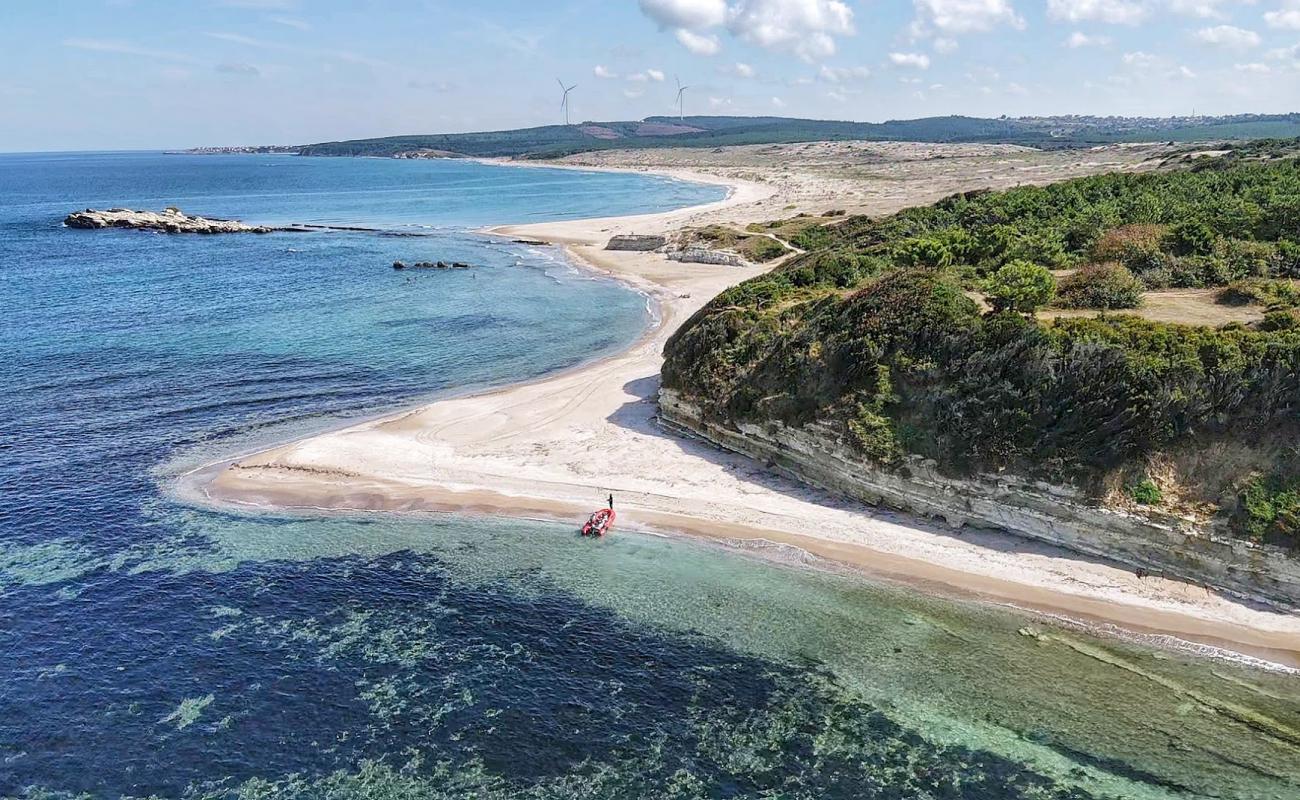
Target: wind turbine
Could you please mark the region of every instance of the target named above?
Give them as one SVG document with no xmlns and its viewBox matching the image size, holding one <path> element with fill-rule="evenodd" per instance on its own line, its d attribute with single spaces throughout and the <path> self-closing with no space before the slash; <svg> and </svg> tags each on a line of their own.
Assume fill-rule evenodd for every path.
<svg viewBox="0 0 1300 800">
<path fill-rule="evenodd" d="M 562 100 L 560 108 L 564 112 L 565 120 L 565 126 L 569 125 L 569 109 L 568 98 L 571 91 L 576 88 L 576 84 L 571 86 L 565 87 L 564 82 L 557 78 L 557 82 L 562 90 Z"/>
<path fill-rule="evenodd" d="M 684 120 L 684 92 L 691 87 L 681 85 L 679 78 L 675 75 L 675 79 L 678 89 L 676 96 L 676 101 L 679 107 L 679 121 Z"/>
</svg>

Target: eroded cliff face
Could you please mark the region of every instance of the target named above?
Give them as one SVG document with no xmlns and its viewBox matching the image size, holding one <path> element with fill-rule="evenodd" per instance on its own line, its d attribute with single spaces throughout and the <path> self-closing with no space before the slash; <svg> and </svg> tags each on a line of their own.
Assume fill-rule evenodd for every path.
<svg viewBox="0 0 1300 800">
<path fill-rule="evenodd" d="M 1101 557 L 1281 608 L 1300 611 L 1300 560 L 1281 548 L 1238 540 L 1192 520 L 1154 513 L 1139 515 L 1099 507 L 1074 488 L 1001 475 L 962 480 L 941 475 L 922 459 L 912 458 L 902 470 L 884 471 L 862 461 L 829 427 L 813 424 L 798 428 L 780 424 L 724 424 L 707 419 L 698 407 L 672 389 L 660 389 L 660 416 L 667 424 L 688 430 L 726 449 L 763 461 L 799 480 L 876 505 L 883 505 L 945 520 L 948 524 L 1000 529 L 1067 548 L 1080 554 Z"/>
</svg>

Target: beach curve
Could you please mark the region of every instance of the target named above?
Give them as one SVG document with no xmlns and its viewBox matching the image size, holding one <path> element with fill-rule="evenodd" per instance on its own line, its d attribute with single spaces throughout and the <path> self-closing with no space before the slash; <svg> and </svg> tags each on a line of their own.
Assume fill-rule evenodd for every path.
<svg viewBox="0 0 1300 800">
<path fill-rule="evenodd" d="M 208 502 L 263 508 L 368 511 L 442 511 L 575 521 L 615 494 L 621 528 L 688 533 L 734 544 L 782 544 L 873 575 L 939 593 L 1005 604 L 1093 625 L 1162 636 L 1252 655 L 1279 664 L 1300 668 L 1300 617 L 1250 606 L 1199 587 L 1155 577 L 1137 578 L 1130 570 L 1004 533 L 950 529 L 921 519 L 857 504 L 785 479 L 750 460 L 662 429 L 657 421 L 656 395 L 664 341 L 692 314 L 723 289 L 771 268 L 697 265 L 668 261 L 659 254 L 603 250 L 607 238 L 620 234 L 659 234 L 728 217 L 744 222 L 778 193 L 771 184 L 682 169 L 636 169 L 681 179 L 727 184 L 728 198 L 706 205 L 647 215 L 499 226 L 486 233 L 562 246 L 576 264 L 621 281 L 649 295 L 659 312 L 651 328 L 626 351 L 527 383 L 442 400 L 198 470 L 190 481 Z"/>
</svg>

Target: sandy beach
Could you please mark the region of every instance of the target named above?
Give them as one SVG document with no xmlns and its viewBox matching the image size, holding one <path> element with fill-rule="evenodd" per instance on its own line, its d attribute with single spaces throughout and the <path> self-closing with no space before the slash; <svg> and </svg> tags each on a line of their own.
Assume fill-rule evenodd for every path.
<svg viewBox="0 0 1300 800">
<path fill-rule="evenodd" d="M 924 153 L 872 152 L 871 173 L 854 174 L 855 195 L 846 195 L 844 171 L 827 176 L 832 147 L 805 154 L 824 166 L 814 168 L 767 150 L 748 163 L 719 164 L 644 150 L 625 158 L 608 152 L 565 161 L 567 166 L 647 170 L 731 186 L 727 200 L 663 214 L 498 227 L 493 234 L 563 245 L 576 262 L 625 282 L 650 296 L 657 307 L 656 323 L 628 351 L 536 382 L 447 400 L 277 447 L 196 473 L 196 485 L 211 501 L 263 507 L 392 511 L 455 511 L 579 522 L 611 492 L 615 497 L 620 529 L 689 533 L 744 546 L 783 545 L 920 589 L 995 602 L 1140 633 L 1165 635 L 1300 668 L 1300 617 L 1261 609 L 1199 587 L 1159 578 L 1138 579 L 1131 571 L 999 532 L 948 529 L 928 521 L 843 500 L 769 473 L 762 465 L 665 430 L 656 423 L 656 397 L 663 344 L 671 333 L 719 291 L 771 267 L 720 267 L 667 261 L 661 254 L 605 251 L 603 246 L 612 235 L 666 233 L 688 226 L 719 222 L 742 223 L 838 207 L 882 213 L 963 189 L 1051 180 L 1109 169 L 1141 168 L 1156 151 L 1115 148 L 1062 155 L 965 145 L 948 152 L 931 144 Z"/>
</svg>

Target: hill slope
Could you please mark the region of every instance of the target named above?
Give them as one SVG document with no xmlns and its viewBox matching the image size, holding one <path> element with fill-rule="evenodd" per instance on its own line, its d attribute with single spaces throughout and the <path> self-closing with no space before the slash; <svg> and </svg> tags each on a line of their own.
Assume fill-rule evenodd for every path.
<svg viewBox="0 0 1300 800">
<path fill-rule="evenodd" d="M 951 116 L 871 123 L 774 117 L 651 117 L 638 121 L 594 122 L 479 133 L 410 135 L 310 144 L 299 149 L 300 154 L 316 156 L 389 156 L 427 151 L 442 155 L 544 158 L 607 148 L 700 147 L 847 140 L 991 143 L 1008 143 L 1039 147 L 1071 147 L 1127 141 L 1205 141 L 1223 139 L 1300 136 L 1300 114 L 1279 115 L 1238 115 L 1229 117 L 1148 119 L 1084 117 L 986 118 Z"/>
</svg>

